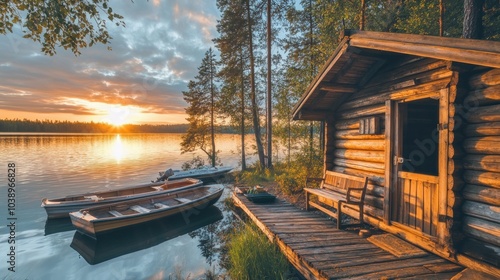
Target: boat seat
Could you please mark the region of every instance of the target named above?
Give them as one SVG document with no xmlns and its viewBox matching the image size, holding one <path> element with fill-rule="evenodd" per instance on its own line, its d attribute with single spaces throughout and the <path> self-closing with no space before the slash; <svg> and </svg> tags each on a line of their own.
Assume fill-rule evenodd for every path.
<svg viewBox="0 0 500 280">
<path fill-rule="evenodd" d="M 97 196 L 98 195 L 92 195 L 88 196 L 84 196 L 85 199 L 96 201 L 102 200 L 102 198 Z"/>
<path fill-rule="evenodd" d="M 191 200 L 186 198 L 176 198 L 174 199 L 182 203 L 187 203 L 191 202 Z"/>
<path fill-rule="evenodd" d="M 154 203 L 155 208 L 160 209 L 169 208 L 171 207 L 162 203 Z"/>
<path fill-rule="evenodd" d="M 134 205 L 129 208 L 137 212 L 142 213 L 149 213 L 151 210 L 138 205 Z"/>
<path fill-rule="evenodd" d="M 110 210 L 112 211 L 108 211 L 108 213 L 116 217 L 120 217 L 124 215 L 119 212 L 115 210 Z"/>
</svg>

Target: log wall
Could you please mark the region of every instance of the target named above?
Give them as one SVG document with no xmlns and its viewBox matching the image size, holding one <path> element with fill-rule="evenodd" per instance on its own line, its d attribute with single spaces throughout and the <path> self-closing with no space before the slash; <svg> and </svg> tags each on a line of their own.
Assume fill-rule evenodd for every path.
<svg viewBox="0 0 500 280">
<path fill-rule="evenodd" d="M 437 92 L 449 86 L 452 76 L 452 72 L 449 68 L 449 63 L 432 59 L 418 58 L 406 58 L 400 61 L 388 63 L 388 66 L 380 70 L 370 83 L 357 92 L 340 107 L 333 119 L 327 126 L 328 136 L 326 145 L 325 164 L 327 169 L 354 175 L 367 176 L 369 180 L 365 203 L 365 214 L 377 219 L 382 220 L 384 216 L 383 208 L 384 204 L 385 166 L 385 154 L 386 144 L 384 124 L 385 120 L 386 100 L 408 100 L 430 96 L 435 96 Z M 379 120 L 380 130 L 375 134 L 360 134 L 359 128 L 361 120 L 375 116 Z"/>
<path fill-rule="evenodd" d="M 467 81 L 469 90 L 457 112 L 456 123 L 463 123 L 462 127 L 458 125 L 454 130 L 464 135 L 461 147 L 463 151 L 463 157 L 460 161 L 463 169 L 462 175 L 463 185 L 460 193 L 463 200 L 461 205 L 463 238 L 460 248 L 461 253 L 471 257 L 500 267 L 500 68 L 495 70 L 479 71 L 474 72 Z"/>
</svg>

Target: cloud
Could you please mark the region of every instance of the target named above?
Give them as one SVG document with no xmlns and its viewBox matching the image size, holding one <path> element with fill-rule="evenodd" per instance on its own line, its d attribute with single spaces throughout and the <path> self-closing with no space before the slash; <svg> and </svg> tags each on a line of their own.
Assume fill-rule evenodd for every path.
<svg viewBox="0 0 500 280">
<path fill-rule="evenodd" d="M 78 115 L 100 114 L 100 104 L 131 106 L 139 112 L 162 114 L 184 114 L 185 102 L 182 97 L 182 91 L 187 89 L 187 84 L 197 73 L 197 69 L 206 51 L 213 46 L 212 39 L 216 37 L 216 22 L 219 15 L 214 1 L 193 0 L 187 1 L 129 1 L 113 0 L 110 4 L 115 12 L 123 15 L 126 23 L 125 29 L 108 23 L 108 30 L 113 38 L 110 45 L 113 51 L 108 51 L 105 45 L 96 45 L 90 48 L 81 50 L 82 54 L 76 58 L 71 52 L 59 48 L 56 55 L 52 57 L 41 54 L 41 46 L 23 37 L 17 27 L 15 33 L 0 37 L 0 81 L 0 110 L 29 112 L 42 114 L 63 113 Z M 0 118 L 9 117 L 4 115 L 0 112 Z"/>
</svg>

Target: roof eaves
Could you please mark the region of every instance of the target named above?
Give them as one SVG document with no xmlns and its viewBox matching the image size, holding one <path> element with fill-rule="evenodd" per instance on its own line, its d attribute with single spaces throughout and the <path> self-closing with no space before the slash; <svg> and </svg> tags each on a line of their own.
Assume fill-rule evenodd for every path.
<svg viewBox="0 0 500 280">
<path fill-rule="evenodd" d="M 300 119 L 299 116 L 299 112 L 302 108 L 305 102 L 310 96 L 310 95 L 314 93 L 320 85 L 322 81 L 341 56 L 347 52 L 349 45 L 349 37 L 345 36 L 341 41 L 338 46 L 334 52 L 323 66 L 316 77 L 310 84 L 300 99 L 294 107 L 292 111 L 292 119 L 296 120 Z"/>
</svg>

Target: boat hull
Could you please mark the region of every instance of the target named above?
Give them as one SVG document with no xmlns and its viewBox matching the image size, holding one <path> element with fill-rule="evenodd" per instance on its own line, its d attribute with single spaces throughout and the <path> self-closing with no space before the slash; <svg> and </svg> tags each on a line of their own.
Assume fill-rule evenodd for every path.
<svg viewBox="0 0 500 280">
<path fill-rule="evenodd" d="M 231 167 L 217 167 L 219 168 L 196 169 L 185 171 L 174 171 L 174 175 L 168 177 L 168 180 L 175 180 L 187 178 L 194 178 L 199 179 L 205 182 L 213 182 L 220 178 L 224 177 L 224 176 L 234 168 Z"/>
<path fill-rule="evenodd" d="M 198 199 L 190 201 L 189 203 L 184 203 L 177 206 L 164 209 L 160 209 L 146 213 L 140 213 L 118 217 L 89 220 L 85 219 L 86 212 L 90 212 L 98 207 L 80 210 L 69 214 L 73 225 L 78 231 L 91 237 L 96 238 L 100 235 L 119 229 L 167 217 L 182 213 L 183 219 L 189 219 L 190 216 L 194 214 L 198 214 L 206 208 L 214 204 L 221 196 L 223 191 L 223 187 L 220 187 L 220 189 L 208 195 Z M 136 199 L 126 202 L 131 205 L 142 202 L 142 199 Z M 182 192 L 181 191 L 179 195 L 180 197 Z"/>
<path fill-rule="evenodd" d="M 175 216 L 134 226 L 127 227 L 120 230 L 113 231 L 108 234 L 101 234 L 98 239 L 91 238 L 76 230 L 70 247 L 77 251 L 88 263 L 93 265 L 127 254 L 144 249 L 152 247 L 179 236 L 183 235 L 220 220 L 224 217 L 222 213 L 216 206 L 210 206 L 197 215 L 193 215 L 191 220 L 187 221 L 180 215 Z"/>
<path fill-rule="evenodd" d="M 68 218 L 70 212 L 74 212 L 81 209 L 105 205 L 115 203 L 127 201 L 132 199 L 158 196 L 173 191 L 171 190 L 187 189 L 199 186 L 203 184 L 202 180 L 187 178 L 180 180 L 174 180 L 166 182 L 157 182 L 113 190 L 113 192 L 127 192 L 137 188 L 152 187 L 159 187 L 165 184 L 172 184 L 167 189 L 161 190 L 156 190 L 152 189 L 148 192 L 111 197 L 100 200 L 85 200 L 61 201 L 65 198 L 51 199 L 43 198 L 41 207 L 45 209 L 48 219 L 63 218 Z M 97 196 L 107 192 L 94 192 L 83 194 L 74 195 L 71 197 L 80 197 L 96 195 Z"/>
</svg>

